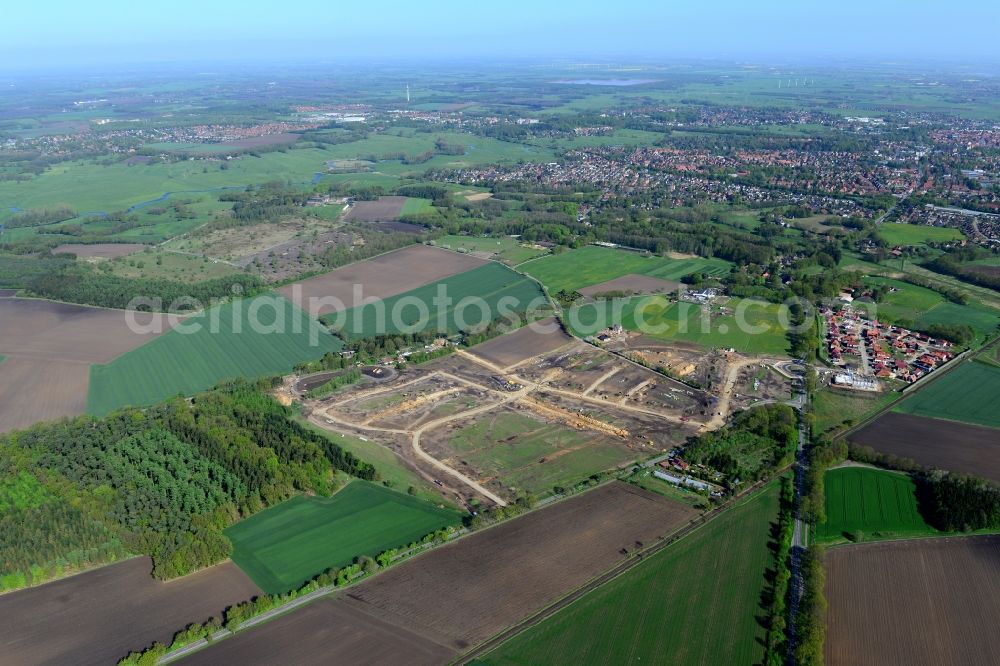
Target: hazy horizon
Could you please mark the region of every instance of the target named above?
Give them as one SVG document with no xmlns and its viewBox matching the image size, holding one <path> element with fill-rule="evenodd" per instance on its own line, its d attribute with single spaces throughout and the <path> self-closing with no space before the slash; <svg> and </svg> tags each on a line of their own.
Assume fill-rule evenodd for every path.
<svg viewBox="0 0 1000 666">
<path fill-rule="evenodd" d="M 681 2 L 629 1 L 612 6 L 587 0 L 566 7 L 514 0 L 498 7 L 483 8 L 452 0 L 440 0 L 419 4 L 379 1 L 345 7 L 309 0 L 293 4 L 176 1 L 165 9 L 116 0 L 87 4 L 59 0 L 43 5 L 18 4 L 5 10 L 9 32 L 0 48 L 0 70 L 9 72 L 152 64 L 198 65 L 281 62 L 337 62 L 475 61 L 492 59 L 701 60 L 808 63 L 817 61 L 936 62 L 997 64 L 994 30 L 1000 22 L 1000 4 L 977 2 L 963 4 L 961 14 L 942 20 L 940 3 L 891 1 L 872 3 L 850 0 L 823 8 L 785 1 L 742 3 L 726 0 L 697 8 Z"/>
</svg>

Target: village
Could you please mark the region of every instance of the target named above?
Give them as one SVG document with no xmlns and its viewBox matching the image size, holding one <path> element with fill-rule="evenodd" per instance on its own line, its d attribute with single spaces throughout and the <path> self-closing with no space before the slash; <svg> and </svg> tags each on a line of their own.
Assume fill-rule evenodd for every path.
<svg viewBox="0 0 1000 666">
<path fill-rule="evenodd" d="M 849 305 L 839 310 L 825 309 L 821 312 L 826 324 L 826 341 L 830 362 L 846 371 L 835 374 L 832 382 L 839 387 L 875 392 L 880 389 L 878 379 L 892 379 L 912 383 L 939 368 L 955 356 L 951 343 L 908 329 L 867 318 L 861 311 Z"/>
</svg>

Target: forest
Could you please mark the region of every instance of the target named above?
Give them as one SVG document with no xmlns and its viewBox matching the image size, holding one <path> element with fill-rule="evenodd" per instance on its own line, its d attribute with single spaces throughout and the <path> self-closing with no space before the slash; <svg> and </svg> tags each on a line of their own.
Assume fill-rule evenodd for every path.
<svg viewBox="0 0 1000 666">
<path fill-rule="evenodd" d="M 10 589 L 39 582 L 66 572 L 137 553 L 152 557 L 154 577 L 165 579 L 183 575 L 227 558 L 232 547 L 221 531 L 238 520 L 301 491 L 328 494 L 335 489 L 337 471 L 370 481 L 378 478 L 374 467 L 292 420 L 292 412 L 267 395 L 271 380 L 231 382 L 188 400 L 179 398 L 146 410 L 125 409 L 100 419 L 85 417 L 44 424 L 0 438 L 0 589 Z"/>
<path fill-rule="evenodd" d="M 752 409 L 738 414 L 729 425 L 720 430 L 702 435 L 692 440 L 685 448 L 683 456 L 688 463 L 706 465 L 726 476 L 731 485 L 763 478 L 768 472 L 791 462 L 798 439 L 796 414 L 791 407 L 781 404 L 773 404 Z"/>
<path fill-rule="evenodd" d="M 214 299 L 225 299 L 237 293 L 246 296 L 253 296 L 264 288 L 264 281 L 255 275 L 240 274 L 193 283 L 186 283 L 160 278 L 126 278 L 82 266 L 70 264 L 50 273 L 38 274 L 28 282 L 27 288 L 34 295 L 55 300 L 118 309 L 133 309 L 141 311 L 173 311 L 180 312 L 194 310 L 210 305 Z"/>
<path fill-rule="evenodd" d="M 916 475 L 918 495 L 921 501 L 921 509 L 928 521 L 938 529 L 945 531 L 968 531 L 1000 528 L 1000 488 L 986 480 L 964 475 L 936 470 Z"/>
</svg>

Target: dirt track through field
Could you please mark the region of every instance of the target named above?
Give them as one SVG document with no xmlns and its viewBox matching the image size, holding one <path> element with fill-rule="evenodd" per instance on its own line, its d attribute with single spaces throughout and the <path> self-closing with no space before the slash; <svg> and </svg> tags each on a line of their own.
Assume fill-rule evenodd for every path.
<svg viewBox="0 0 1000 666">
<path fill-rule="evenodd" d="M 852 666 L 856 664 L 1000 664 L 1000 643 L 996 639 L 996 623 L 1000 613 L 1000 537 L 961 537 L 855 545 L 830 549 L 827 554 L 828 633 L 825 662 L 831 666 Z"/>
<path fill-rule="evenodd" d="M 227 606 L 261 593 L 258 587 L 235 565 L 228 562 L 174 581 L 160 583 L 151 577 L 152 564 L 148 558 L 136 558 L 40 586 L 0 596 L 0 664 L 112 664 L 129 652 L 147 647 L 155 641 L 169 643 L 175 632 L 192 622 L 204 622 L 211 616 L 220 617 Z"/>
<path fill-rule="evenodd" d="M 355 286 L 360 284 L 362 297 L 384 299 L 483 265 L 484 261 L 470 256 L 424 245 L 414 245 L 406 248 L 337 269 L 328 273 L 283 287 L 277 291 L 314 316 L 319 316 L 338 310 L 355 306 Z M 335 299 L 336 303 L 312 301 L 320 298 Z"/>
</svg>

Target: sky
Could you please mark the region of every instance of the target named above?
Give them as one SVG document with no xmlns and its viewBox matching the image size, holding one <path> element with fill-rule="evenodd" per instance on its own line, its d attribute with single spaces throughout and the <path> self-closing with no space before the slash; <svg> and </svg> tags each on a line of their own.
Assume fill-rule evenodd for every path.
<svg viewBox="0 0 1000 666">
<path fill-rule="evenodd" d="M 820 58 L 976 61 L 1000 61 L 1000 43 L 995 34 L 1000 22 L 1000 1 L 974 0 L 951 4 L 933 0 L 686 0 L 506 0 L 502 2 L 475 0 L 297 0 L 290 2 L 251 0 L 172 0 L 163 3 L 140 0 L 48 0 L 44 2 L 9 2 L 3 9 L 4 36 L 0 43 L 0 69 L 11 70 L 116 64 L 272 60 L 425 60 L 519 58 L 693 58 L 801 61 Z"/>
</svg>

